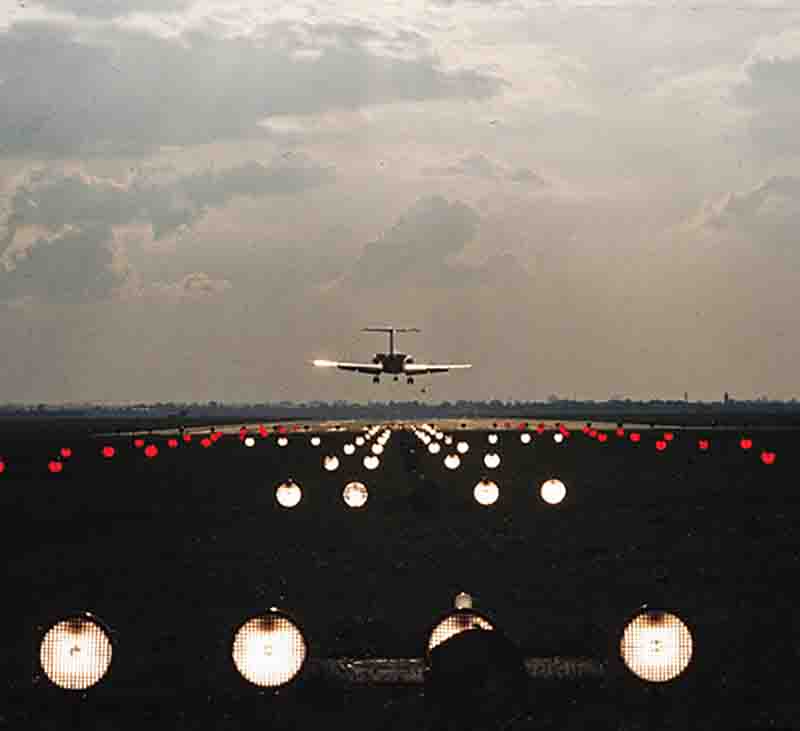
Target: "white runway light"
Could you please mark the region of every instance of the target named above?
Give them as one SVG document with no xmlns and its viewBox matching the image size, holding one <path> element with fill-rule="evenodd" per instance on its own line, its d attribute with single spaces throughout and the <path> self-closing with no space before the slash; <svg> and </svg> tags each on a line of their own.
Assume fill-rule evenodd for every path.
<svg viewBox="0 0 800 731">
<path fill-rule="evenodd" d="M 490 434 L 489 436 L 488 434 L 488 442 L 491 444 L 497 444 L 499 439 L 498 435 L 494 434 Z"/>
<path fill-rule="evenodd" d="M 281 447 L 286 447 L 288 444 L 288 438 L 286 437 L 279 437 L 277 441 L 278 446 Z"/>
<path fill-rule="evenodd" d="M 553 440 L 558 444 L 562 443 L 564 440 L 564 436 L 562 433 L 558 432 L 553 435 Z"/>
<path fill-rule="evenodd" d="M 378 455 L 382 454 L 384 450 L 383 446 L 378 443 L 376 443 L 372 445 L 371 450 L 373 454 Z"/>
<path fill-rule="evenodd" d="M 363 437 L 361 436 L 357 436 L 354 441 L 355 441 L 356 446 L 360 447 L 364 445 L 365 441 Z"/>
<path fill-rule="evenodd" d="M 59 622 L 48 630 L 41 642 L 39 657 L 41 666 L 46 675 L 56 685 L 67 690 L 84 690 L 96 684 L 104 677 L 111 663 L 112 651 L 111 641 L 106 631 L 88 615 L 80 615 Z"/>
<path fill-rule="evenodd" d="M 487 453 L 484 457 L 484 463 L 487 468 L 492 469 L 498 467 L 501 461 L 500 456 L 496 453 Z"/>
<path fill-rule="evenodd" d="M 350 482 L 345 487 L 343 491 L 343 499 L 346 505 L 351 508 L 359 508 L 364 506 L 368 497 L 368 491 L 366 486 L 360 482 Z"/>
<path fill-rule="evenodd" d="M 642 679 L 649 682 L 666 682 L 680 675 L 687 667 L 692 657 L 693 645 L 691 632 L 681 619 L 672 613 L 647 610 L 636 616 L 625 628 L 620 643 L 620 651 L 622 659 L 629 670 Z"/>
<path fill-rule="evenodd" d="M 332 455 L 329 455 L 324 458 L 323 463 L 324 469 L 328 471 L 335 471 L 339 466 L 339 461 L 337 457 Z"/>
<path fill-rule="evenodd" d="M 233 661 L 240 674 L 248 681 L 258 686 L 273 688 L 286 684 L 298 674 L 304 664 L 307 653 L 306 642 L 299 628 L 289 619 L 276 613 L 271 613 L 254 618 L 246 622 L 235 634 L 232 650 Z"/>
<path fill-rule="evenodd" d="M 380 461 L 378 457 L 374 455 L 367 455 L 363 460 L 363 464 L 366 469 L 373 470 L 378 468 Z"/>
<path fill-rule="evenodd" d="M 312 436 L 310 440 L 310 444 L 315 447 L 320 446 L 321 442 L 321 441 L 320 437 L 316 436 Z"/>
<path fill-rule="evenodd" d="M 557 479 L 549 479 L 543 483 L 540 489 L 540 495 L 545 502 L 552 505 L 560 503 L 566 495 L 566 488 L 563 482 Z"/>
<path fill-rule="evenodd" d="M 466 454 L 469 450 L 469 444 L 465 441 L 459 441 L 456 446 L 457 451 L 461 454 Z"/>
<path fill-rule="evenodd" d="M 289 508 L 295 507 L 300 501 L 302 496 L 302 491 L 299 485 L 290 480 L 280 484 L 276 491 L 276 498 L 279 504 L 284 507 Z"/>
<path fill-rule="evenodd" d="M 436 441 L 432 441 L 428 446 L 428 451 L 432 454 L 436 454 L 440 452 L 441 448 L 440 443 Z"/>
<path fill-rule="evenodd" d="M 251 448 L 255 446 L 255 439 L 251 436 L 249 436 L 244 439 L 244 443 L 245 447 Z"/>
<path fill-rule="evenodd" d="M 444 464 L 447 468 L 452 470 L 456 469 L 460 466 L 461 462 L 460 458 L 456 453 L 451 453 L 446 456 L 444 460 Z"/>
<path fill-rule="evenodd" d="M 481 480 L 475 487 L 473 491 L 474 498 L 479 504 L 487 506 L 496 502 L 499 497 L 499 488 L 495 482 L 486 480 Z"/>
<path fill-rule="evenodd" d="M 520 436 L 520 441 L 524 444 L 529 444 L 531 441 L 531 436 L 530 434 L 526 432 L 527 433 L 522 433 Z"/>
<path fill-rule="evenodd" d="M 355 454 L 354 453 L 356 449 L 354 445 L 349 443 L 348 443 L 344 445 L 343 450 L 344 454 L 349 455 Z"/>
</svg>

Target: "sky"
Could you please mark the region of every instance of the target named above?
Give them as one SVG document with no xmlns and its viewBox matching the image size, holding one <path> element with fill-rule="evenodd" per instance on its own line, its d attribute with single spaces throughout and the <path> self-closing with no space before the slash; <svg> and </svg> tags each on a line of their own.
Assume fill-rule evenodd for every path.
<svg viewBox="0 0 800 731">
<path fill-rule="evenodd" d="M 272 0 L 0 0 L 0 402 L 29 403 L 203 401 L 544 399 L 548 397 L 717 400 L 723 397 L 788 399 L 800 395 L 800 305 L 800 10 L 793 1 L 505 0 L 313 0 L 285 3 Z M 361 327 L 420 327 L 397 342 L 419 362 L 470 362 L 473 369 L 420 378 L 412 385 L 311 367 L 314 358 L 368 361 L 388 343 Z"/>
</svg>

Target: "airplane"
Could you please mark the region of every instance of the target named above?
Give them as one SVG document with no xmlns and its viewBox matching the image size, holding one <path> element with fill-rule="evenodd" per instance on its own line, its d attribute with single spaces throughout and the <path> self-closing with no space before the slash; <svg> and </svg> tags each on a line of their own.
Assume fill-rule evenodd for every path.
<svg viewBox="0 0 800 731">
<path fill-rule="evenodd" d="M 317 367 L 334 367 L 342 370 L 370 374 L 374 383 L 379 383 L 381 374 L 394 375 L 394 381 L 398 381 L 401 375 L 405 375 L 409 384 L 413 384 L 415 376 L 419 375 L 446 372 L 453 369 L 471 368 L 471 364 L 425 364 L 415 363 L 414 358 L 407 354 L 394 351 L 395 333 L 420 332 L 418 328 L 371 327 L 362 329 L 362 332 L 380 332 L 389 334 L 389 353 L 376 353 L 371 363 L 355 363 L 324 360 L 314 360 L 313 365 Z"/>
</svg>

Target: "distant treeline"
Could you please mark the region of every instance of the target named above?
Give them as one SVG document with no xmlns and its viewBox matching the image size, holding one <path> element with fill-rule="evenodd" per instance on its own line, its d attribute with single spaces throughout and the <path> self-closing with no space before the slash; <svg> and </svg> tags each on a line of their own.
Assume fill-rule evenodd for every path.
<svg viewBox="0 0 800 731">
<path fill-rule="evenodd" d="M 430 403 L 415 401 L 369 402 L 365 404 L 337 401 L 333 402 L 237 404 L 217 402 L 185 404 L 167 403 L 124 405 L 0 405 L 0 418 L 15 418 L 24 417 L 60 419 L 69 418 L 154 420 L 162 424 L 223 423 L 263 421 L 308 420 L 455 418 L 577 419 L 634 422 L 714 424 L 737 423 L 762 423 L 776 420 L 788 424 L 800 424 L 800 403 L 759 399 L 754 401 L 696 402 L 661 400 L 640 401 L 624 400 L 594 401 L 551 400 L 546 402 L 500 401 L 464 401 Z"/>
</svg>

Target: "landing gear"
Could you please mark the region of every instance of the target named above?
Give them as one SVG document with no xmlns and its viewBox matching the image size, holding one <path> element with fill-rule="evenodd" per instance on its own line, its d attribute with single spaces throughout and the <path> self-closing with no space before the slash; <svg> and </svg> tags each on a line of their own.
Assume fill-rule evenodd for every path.
<svg viewBox="0 0 800 731">
<path fill-rule="evenodd" d="M 378 383 L 380 382 L 379 376 L 375 375 L 377 376 L 373 376 L 372 382 L 377 384 Z"/>
<path fill-rule="evenodd" d="M 410 385 L 413 385 L 414 383 L 414 378 L 409 376 L 407 379 L 407 383 Z"/>
</svg>

